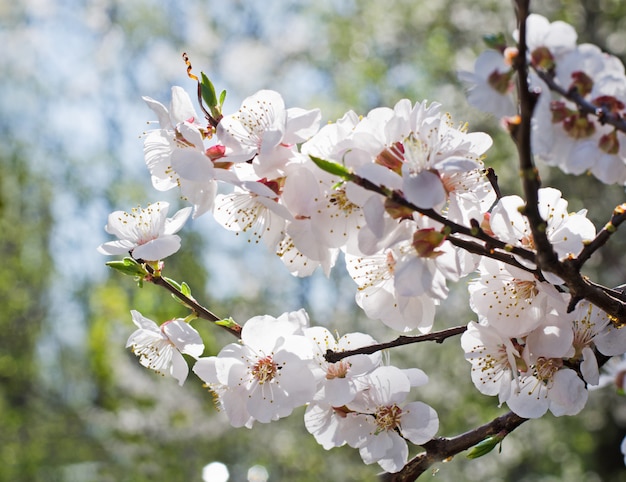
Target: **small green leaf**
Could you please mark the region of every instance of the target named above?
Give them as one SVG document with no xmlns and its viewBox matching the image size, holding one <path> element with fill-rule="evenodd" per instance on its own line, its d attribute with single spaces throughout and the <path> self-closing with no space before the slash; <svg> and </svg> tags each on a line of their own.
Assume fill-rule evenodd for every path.
<svg viewBox="0 0 626 482">
<path fill-rule="evenodd" d="M 123 273 L 130 276 L 136 276 L 142 278 L 148 275 L 148 273 L 142 264 L 139 263 L 131 257 L 127 257 L 122 260 L 112 261 L 106 263 L 106 265 Z"/>
<path fill-rule="evenodd" d="M 483 36 L 483 40 L 487 47 L 497 50 L 503 51 L 507 47 L 505 37 L 503 33 L 499 33 L 495 34 L 489 34 Z"/>
<path fill-rule="evenodd" d="M 170 278 L 163 276 L 161 278 L 173 286 L 179 291 L 182 292 L 183 288 L 182 288 L 181 284 L 174 280 Z"/>
<path fill-rule="evenodd" d="M 191 298 L 191 290 L 189 286 L 186 282 L 182 282 L 181 285 L 181 292 L 188 297 Z"/>
<path fill-rule="evenodd" d="M 239 327 L 239 326 L 231 317 L 216 321 L 215 324 L 229 328 L 234 329 L 240 328 Z"/>
<path fill-rule="evenodd" d="M 310 156 L 313 162 L 321 169 L 331 174 L 338 176 L 347 181 L 353 179 L 354 175 L 347 167 L 341 164 L 334 162 L 325 160 L 314 156 Z"/>
<path fill-rule="evenodd" d="M 220 107 L 223 106 L 225 99 L 227 93 L 226 90 L 223 90 L 220 95 L 219 101 L 219 105 Z"/>
<path fill-rule="evenodd" d="M 470 449 L 469 453 L 467 454 L 467 458 L 472 459 L 478 458 L 492 451 L 496 446 L 500 444 L 506 435 L 506 433 L 503 432 L 487 438 L 480 442 Z"/>
<path fill-rule="evenodd" d="M 211 109 L 218 105 L 217 100 L 215 89 L 212 83 L 206 75 L 201 71 L 201 79 L 202 77 L 201 86 L 201 91 L 202 97 L 204 101 L 207 105 Z"/>
</svg>

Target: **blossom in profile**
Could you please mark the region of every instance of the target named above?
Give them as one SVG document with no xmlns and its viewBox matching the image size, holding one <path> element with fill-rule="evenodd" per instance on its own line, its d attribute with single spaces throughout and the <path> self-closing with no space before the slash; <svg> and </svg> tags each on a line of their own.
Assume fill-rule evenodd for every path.
<svg viewBox="0 0 626 482">
<path fill-rule="evenodd" d="M 476 60 L 474 66 L 474 72 L 462 71 L 458 73 L 459 79 L 467 85 L 467 99 L 470 105 L 484 112 L 490 113 L 498 117 L 508 117 L 517 114 L 513 96 L 514 86 L 513 69 L 503 54 L 495 50 L 488 50 L 481 53 Z"/>
<path fill-rule="evenodd" d="M 172 217 L 168 219 L 169 202 L 158 202 L 149 205 L 145 208 L 138 207 L 134 208 L 130 212 L 116 211 L 110 214 L 105 228 L 106 232 L 120 238 L 117 240 L 104 243 L 98 247 L 98 251 L 103 254 L 110 255 L 131 254 L 134 258 L 149 261 L 157 261 L 173 254 L 180 249 L 181 241 L 179 236 L 175 234 L 181 229 L 191 213 L 192 208 L 188 207 L 180 210 Z"/>
<path fill-rule="evenodd" d="M 153 321 L 145 317 L 138 311 L 132 310 L 131 313 L 133 322 L 138 328 L 128 339 L 126 347 L 131 348 L 134 354 L 138 356 L 141 364 L 161 374 L 168 373 L 172 376 L 182 385 L 186 379 L 189 371 L 187 363 L 182 354 L 189 355 L 197 359 L 204 350 L 204 344 L 198 332 L 182 319 L 172 319 L 159 326 Z"/>
<path fill-rule="evenodd" d="M 217 179 L 228 181 L 236 177 L 228 169 L 228 164 L 220 164 L 218 160 L 224 155 L 225 147 L 220 145 L 205 145 L 205 140 L 211 140 L 213 132 L 196 113 L 189 95 L 180 87 L 175 86 L 171 88 L 172 97 L 169 109 L 159 102 L 149 97 L 143 98 L 151 110 L 157 115 L 160 128 L 151 130 L 146 133 L 144 141 L 144 149 L 145 161 L 151 175 L 153 185 L 157 190 L 164 191 L 175 188 L 179 188 L 183 198 L 194 204 L 194 218 L 212 209 L 215 196 L 217 192 Z"/>
</svg>

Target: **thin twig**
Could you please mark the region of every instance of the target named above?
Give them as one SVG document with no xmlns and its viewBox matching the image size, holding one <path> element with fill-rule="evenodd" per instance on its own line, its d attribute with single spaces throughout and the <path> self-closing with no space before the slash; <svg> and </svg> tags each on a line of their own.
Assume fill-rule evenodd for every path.
<svg viewBox="0 0 626 482">
<path fill-rule="evenodd" d="M 624 203 L 614 209 L 611 219 L 609 221 L 593 240 L 586 245 L 578 256 L 570 261 L 576 268 L 580 269 L 583 265 L 591 256 L 591 255 L 606 243 L 613 233 L 615 233 L 620 224 L 626 220 L 626 203 Z"/>
<path fill-rule="evenodd" d="M 463 325 L 439 331 L 417 336 L 407 336 L 403 335 L 389 342 L 372 345 L 356 349 L 339 352 L 335 352 L 331 350 L 326 350 L 325 359 L 330 363 L 335 363 L 347 357 L 362 354 L 369 355 L 385 349 L 426 341 L 434 341 L 437 343 L 443 343 L 447 338 L 461 334 L 467 330 L 467 326 Z"/>
<path fill-rule="evenodd" d="M 436 221 L 449 228 L 451 234 L 458 233 L 476 239 L 483 241 L 489 246 L 484 253 L 487 257 L 489 249 L 499 249 L 508 253 L 514 254 L 530 261 L 535 262 L 535 253 L 521 247 L 508 244 L 487 234 L 484 230 L 471 228 L 457 223 L 446 218 L 434 210 L 421 208 L 409 202 L 400 192 L 387 189 L 376 184 L 363 177 L 353 174 L 350 180 L 365 189 L 381 194 L 397 204 L 424 215 Z"/>
<path fill-rule="evenodd" d="M 224 329 L 238 338 L 240 338 L 242 327 L 234 322 L 227 326 L 222 324 L 216 323 L 222 320 L 222 319 L 198 303 L 193 299 L 184 294 L 175 286 L 165 279 L 148 264 L 143 264 L 150 275 L 150 277 L 145 280 L 164 288 L 180 300 L 187 306 L 196 313 L 199 318 L 207 320 L 217 324 L 220 328 Z"/>
<path fill-rule="evenodd" d="M 528 420 L 521 417 L 512 412 L 495 419 L 490 422 L 458 436 L 450 438 L 435 438 L 421 446 L 427 451 L 419 454 L 407 463 L 401 471 L 396 473 L 385 473 L 380 476 L 380 480 L 384 482 L 405 482 L 414 481 L 430 467 L 434 464 L 450 458 L 474 446 L 488 437 L 498 434 L 504 433 L 508 434 Z"/>
<path fill-rule="evenodd" d="M 502 198 L 502 195 L 501 190 L 498 183 L 498 178 L 496 174 L 494 168 L 490 167 L 486 170 L 485 175 L 489 181 L 495 192 L 496 196 L 498 200 Z"/>
<path fill-rule="evenodd" d="M 626 133 L 626 120 L 618 113 L 612 113 L 604 106 L 598 106 L 587 100 L 582 96 L 576 88 L 566 89 L 555 81 L 555 76 L 553 72 L 549 72 L 539 69 L 534 69 L 538 76 L 545 82 L 549 89 L 576 104 L 580 112 L 586 114 L 595 116 L 601 124 L 608 124 L 620 131 Z"/>
</svg>

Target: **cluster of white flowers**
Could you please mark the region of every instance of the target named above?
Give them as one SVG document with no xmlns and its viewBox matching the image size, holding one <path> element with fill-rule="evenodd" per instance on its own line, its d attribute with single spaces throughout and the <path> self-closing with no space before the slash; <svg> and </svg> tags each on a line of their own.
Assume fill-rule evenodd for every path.
<svg viewBox="0 0 626 482">
<path fill-rule="evenodd" d="M 626 112 L 626 76 L 623 64 L 618 58 L 603 52 L 593 44 L 577 44 L 577 34 L 571 26 L 561 21 L 551 22 L 538 14 L 531 14 L 527 21 L 527 42 L 530 64 L 534 70 L 530 76 L 530 83 L 541 92 L 533 120 L 533 152 L 550 165 L 557 166 L 567 173 L 578 174 L 589 172 L 606 184 L 626 184 L 626 134 L 605 121 L 608 115 L 620 120 Z M 469 85 L 468 101 L 475 107 L 500 117 L 517 115 L 514 96 L 514 72 L 512 61 L 517 53 L 516 48 L 507 48 L 503 45 L 498 49 L 485 51 L 476 59 L 475 72 L 461 72 L 459 77 Z M 547 81 L 553 82 L 564 92 L 572 93 L 585 101 L 589 109 L 581 109 L 572 101 L 557 93 L 552 93 Z M 596 111 L 601 112 L 601 117 L 590 114 Z"/>
<path fill-rule="evenodd" d="M 612 356 L 626 353 L 626 330 L 617 329 L 609 315 L 583 300 L 568 314 L 569 296 L 558 276 L 537 270 L 532 229 L 522 211 L 524 200 L 517 196 L 498 197 L 483 168 L 483 158 L 491 143 L 490 136 L 455 125 L 438 103 L 400 101 L 392 108 L 377 108 L 360 118 L 353 111 L 320 129 L 320 111 L 286 107 L 279 93 L 264 89 L 244 100 L 238 112 L 204 122 L 182 87 L 173 87 L 170 108 L 151 98 L 144 98 L 161 125 L 145 135 L 145 159 L 156 190 L 180 189 L 181 195 L 193 205 L 193 217 L 211 212 L 222 227 L 264 243 L 296 277 L 310 276 L 318 267 L 328 275 L 341 251 L 356 286 L 356 303 L 371 317 L 398 331 L 428 333 L 433 327 L 437 305 L 449 296 L 448 284 L 476 272 L 469 285 L 470 305 L 477 316 L 460 339 L 475 386 L 484 394 L 496 396 L 522 418 L 536 418 L 550 410 L 555 415 L 575 415 L 586 405 L 588 387 L 600 384 L 598 354 Z M 411 388 L 427 383 L 427 376 L 417 368 L 405 370 L 383 364 L 380 354 L 353 355 L 331 364 L 323 355 L 376 344 L 368 334 L 350 333 L 337 340 L 326 328 L 309 326 L 308 315 L 302 310 L 277 317 L 257 316 L 244 323 L 239 341 L 225 346 L 217 356 L 202 357 L 204 347 L 198 333 L 184 320 L 169 320 L 159 327 L 135 311 L 132 318 L 139 328 L 127 342 L 143 365 L 159 372 L 169 372 L 182 384 L 189 372 L 183 354 L 196 359 L 193 370 L 212 392 L 233 426 L 251 428 L 255 421 L 266 423 L 290 415 L 295 408 L 306 405 L 305 425 L 324 449 L 346 444 L 359 450 L 365 463 L 377 462 L 388 472 L 399 472 L 408 460 L 407 440 L 419 446 L 438 432 L 438 414 L 426 403 L 406 401 Z M 590 171 L 605 182 L 626 182 L 626 170 L 619 131 L 581 112 L 569 99 L 553 102 L 541 74 L 610 113 L 620 113 L 626 81 L 621 63 L 587 45 L 576 45 L 576 35 L 569 25 L 531 14 L 527 22 L 532 84 L 543 87 L 534 119 L 534 146 L 541 157 L 571 173 Z M 192 211 L 188 207 L 167 219 L 168 203 L 162 202 L 129 213 L 111 213 L 106 230 L 120 239 L 100 246 L 103 254 L 127 254 L 141 262 L 157 262 L 180 249 L 178 232 Z M 511 60 L 517 52 L 504 48 L 483 53 L 476 62 L 476 73 L 462 75 L 470 83 L 469 102 L 502 117 L 515 114 Z M 558 189 L 539 189 L 539 211 L 546 223 L 545 233 L 560 260 L 575 258 L 597 234 L 585 211 L 570 213 Z M 483 256 L 460 248 L 465 242 L 482 249 Z M 320 169 L 318 160 L 342 169 Z M 489 256 L 497 244 L 500 256 Z"/>
</svg>

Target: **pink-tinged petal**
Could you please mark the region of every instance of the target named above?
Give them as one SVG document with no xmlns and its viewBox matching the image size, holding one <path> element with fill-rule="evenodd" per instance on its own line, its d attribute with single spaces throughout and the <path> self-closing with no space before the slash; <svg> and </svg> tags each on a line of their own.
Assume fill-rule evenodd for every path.
<svg viewBox="0 0 626 482">
<path fill-rule="evenodd" d="M 174 234 L 180 230 L 183 226 L 191 214 L 193 208 L 187 207 L 176 212 L 173 217 L 165 219 L 164 225 L 163 234 L 168 235 Z"/>
<path fill-rule="evenodd" d="M 274 153 L 274 151 L 282 142 L 284 131 L 284 126 L 276 126 L 272 129 L 263 131 L 263 137 L 262 142 L 259 151 L 259 155 L 264 156 L 268 156 Z"/>
<path fill-rule="evenodd" d="M 226 148 L 226 159 L 231 162 L 244 162 L 253 158 L 257 153 L 260 141 L 256 136 L 252 137 L 249 131 L 245 129 L 239 120 L 233 116 L 226 116 L 220 122 L 217 128 L 216 135 L 218 139 Z"/>
<path fill-rule="evenodd" d="M 201 356 L 204 350 L 204 345 L 202 339 L 197 331 L 188 323 L 181 319 L 177 319 L 165 323 L 162 327 L 163 332 L 167 335 L 170 340 L 178 349 L 181 353 L 189 355 L 196 359 Z"/>
<path fill-rule="evenodd" d="M 324 381 L 324 401 L 331 406 L 337 407 L 341 407 L 347 404 L 353 400 L 356 394 L 356 387 L 349 378 L 335 378 L 333 379 Z"/>
<path fill-rule="evenodd" d="M 346 442 L 340 430 L 339 416 L 335 414 L 335 411 L 329 406 L 323 406 L 320 404 L 311 403 L 307 408 L 305 412 L 304 419 L 306 429 L 314 436 L 316 440 L 324 449 L 328 450 L 334 447 L 343 446 Z"/>
<path fill-rule="evenodd" d="M 99 253 L 107 255 L 115 255 L 128 254 L 135 246 L 135 244 L 127 240 L 118 240 L 104 243 L 100 245 L 97 249 Z"/>
<path fill-rule="evenodd" d="M 388 452 L 394 445 L 393 435 L 399 436 L 393 432 L 385 431 L 375 433 L 377 427 L 372 423 L 373 426 L 371 430 L 372 434 L 367 441 L 366 445 L 364 445 L 359 449 L 360 455 L 364 463 L 369 464 L 377 462 L 388 453 Z"/>
<path fill-rule="evenodd" d="M 626 353 L 626 327 L 617 328 L 613 324 L 609 324 L 602 333 L 597 336 L 594 341 L 597 348 L 603 355 L 614 356 L 621 355 Z"/>
<path fill-rule="evenodd" d="M 180 237 L 176 235 L 171 235 L 169 236 L 163 236 L 136 247 L 133 251 L 133 257 L 137 259 L 142 259 L 146 261 L 155 261 L 160 260 L 173 254 L 179 250 L 181 245 Z"/>
<path fill-rule="evenodd" d="M 465 139 L 471 143 L 470 152 L 481 155 L 489 149 L 493 144 L 493 140 L 491 136 L 486 133 L 480 132 L 474 132 L 465 134 Z"/>
<path fill-rule="evenodd" d="M 170 169 L 170 161 L 172 153 L 172 138 L 163 130 L 156 130 L 148 133 L 144 140 L 144 156 L 146 165 L 150 173 L 153 186 L 160 191 L 164 191 L 178 187 L 177 174 Z"/>
<path fill-rule="evenodd" d="M 218 376 L 217 367 L 217 363 L 218 358 L 214 356 L 211 357 L 199 358 L 196 362 L 192 368 L 192 371 L 203 381 L 208 384 L 222 384 L 222 382 Z"/>
<path fill-rule="evenodd" d="M 582 349 L 583 360 L 580 365 L 581 374 L 586 382 L 591 385 L 599 385 L 599 369 L 596 357 L 593 351 L 590 347 L 587 346 Z"/>
<path fill-rule="evenodd" d="M 417 207 L 425 209 L 430 209 L 440 205 L 446 200 L 446 193 L 439 176 L 429 171 L 422 171 L 416 174 L 410 174 L 408 173 L 403 176 L 403 191 L 406 199 Z"/>
<path fill-rule="evenodd" d="M 408 447 L 406 442 L 397 434 L 391 431 L 390 437 L 392 444 L 383 458 L 379 459 L 377 462 L 386 472 L 393 473 L 398 472 L 405 466 L 408 459 Z"/>
<path fill-rule="evenodd" d="M 285 181 L 283 188 L 281 199 L 293 215 L 299 217 L 310 217 L 314 212 L 316 206 L 319 200 L 320 194 L 319 184 L 314 174 L 308 169 L 304 167 L 300 167 L 290 171 Z"/>
<path fill-rule="evenodd" d="M 177 124 L 185 121 L 190 122 L 199 121 L 198 117 L 193 107 L 193 104 L 187 92 L 181 87 L 177 86 L 173 86 L 171 90 L 172 98 L 170 108 L 171 118 L 174 124 Z"/>
<path fill-rule="evenodd" d="M 251 416 L 256 420 L 262 423 L 268 423 L 291 414 L 296 405 L 289 404 L 288 394 L 277 384 L 272 382 L 268 382 L 263 384 L 257 384 L 253 389 L 248 392 L 248 399 L 246 403 L 246 407 Z"/>
<path fill-rule="evenodd" d="M 401 369 L 391 366 L 382 366 L 373 371 L 368 377 L 370 388 L 370 396 L 372 400 L 377 406 L 388 405 L 395 403 L 402 403 L 405 399 L 411 388 L 410 381 L 406 374 Z"/>
<path fill-rule="evenodd" d="M 225 392 L 221 394 L 221 400 L 224 410 L 227 415 L 232 426 L 236 428 L 243 427 L 252 428 L 254 420 L 250 415 L 247 409 L 247 403 L 248 401 L 247 392 L 239 389 L 235 389 L 227 388 Z"/>
<path fill-rule="evenodd" d="M 436 411 L 428 405 L 422 402 L 412 402 L 405 405 L 402 409 L 401 422 L 400 430 L 403 436 L 416 445 L 420 445 L 432 439 L 437 432 L 439 427 L 439 420 Z"/>
<path fill-rule="evenodd" d="M 525 204 L 520 196 L 506 196 L 501 198 L 493 209 L 490 219 L 490 227 L 497 237 L 503 241 L 517 244 L 518 241 L 529 234 L 529 229 L 526 220 L 518 210 Z"/>
<path fill-rule="evenodd" d="M 139 329 L 132 333 L 129 337 L 125 346 L 127 348 L 134 348 L 139 347 L 141 351 L 145 347 L 166 345 L 167 343 L 164 336 L 158 331 L 154 331 L 151 329 Z"/>
<path fill-rule="evenodd" d="M 432 277 L 430 272 L 423 261 L 416 257 L 403 263 L 395 268 L 394 275 L 394 284 L 397 294 L 401 296 L 419 296 L 426 292 L 432 284 Z"/>
<path fill-rule="evenodd" d="M 445 171 L 446 173 L 465 172 L 474 170 L 480 168 L 480 164 L 473 160 L 460 156 L 452 156 L 437 162 L 436 167 L 441 171 Z"/>
<path fill-rule="evenodd" d="M 336 250 L 335 248 L 331 248 L 321 242 L 317 233 L 311 219 L 295 219 L 289 223 L 287 230 L 287 234 L 291 239 L 299 252 L 311 260 L 322 262 L 333 257 Z"/>
<path fill-rule="evenodd" d="M 244 181 L 240 184 L 251 193 L 260 196 L 271 199 L 277 198 L 277 193 L 264 184 L 260 182 L 254 181 Z"/>
<path fill-rule="evenodd" d="M 243 326 L 241 335 L 242 343 L 258 352 L 259 356 L 266 356 L 272 354 L 280 337 L 294 332 L 297 328 L 285 321 L 281 322 L 268 315 L 262 316 L 256 316 L 248 320 Z"/>
<path fill-rule="evenodd" d="M 409 380 L 411 387 L 418 387 L 427 384 L 429 379 L 425 372 L 417 368 L 412 368 L 408 369 L 403 369 L 402 371 Z"/>
<path fill-rule="evenodd" d="M 321 119 L 321 112 L 319 109 L 307 110 L 299 108 L 291 108 L 286 111 L 287 115 L 286 130 L 284 134 L 283 143 L 288 144 L 299 144 L 304 142 L 318 132 Z"/>
<path fill-rule="evenodd" d="M 189 369 L 187 363 L 181 353 L 176 350 L 172 350 L 172 356 L 170 368 L 170 374 L 180 383 L 178 384 L 182 386 L 188 375 Z"/>
<path fill-rule="evenodd" d="M 534 360 L 539 357 L 552 358 L 559 358 L 574 354 L 572 352 L 572 346 L 574 339 L 574 333 L 571 327 L 571 323 L 563 322 L 560 326 L 552 325 L 541 326 L 529 334 L 526 341 L 527 347 Z"/>
<path fill-rule="evenodd" d="M 148 96 L 141 97 L 146 103 L 151 110 L 157 115 L 159 123 L 161 128 L 164 129 L 172 128 L 169 113 L 167 109 L 164 105 Z"/>
<path fill-rule="evenodd" d="M 182 148 L 180 149 L 175 149 L 171 156 L 171 166 L 181 178 L 191 181 L 202 182 L 208 182 L 214 179 L 214 167 L 212 162 L 203 152 L 190 148 Z"/>
<path fill-rule="evenodd" d="M 143 316 L 141 313 L 135 310 L 131 310 L 131 314 L 133 323 L 140 329 L 152 331 L 160 334 L 160 330 L 157 324 L 152 320 Z"/>
<path fill-rule="evenodd" d="M 588 392 L 585 386 L 585 382 L 571 369 L 563 369 L 556 372 L 552 378 L 552 386 L 548 392 L 548 396 L 550 400 L 550 410 L 555 416 L 572 415 L 578 414 L 585 407 L 588 397 Z"/>
<path fill-rule="evenodd" d="M 506 402 L 510 409 L 518 415 L 525 418 L 539 418 L 547 412 L 550 403 L 547 394 L 548 391 L 543 383 L 533 376 L 529 376 L 522 379 L 519 384 L 511 383 L 511 394 Z"/>
<path fill-rule="evenodd" d="M 189 149 L 195 150 L 202 153 L 205 151 L 203 136 L 197 126 L 189 123 L 190 122 L 183 122 L 177 125 L 178 136 L 182 136 L 185 142 L 184 147 L 180 141 L 178 144 L 179 148 L 184 150 Z M 191 146 L 187 145 L 191 143 Z"/>
<path fill-rule="evenodd" d="M 403 179 L 398 174 L 384 166 L 376 163 L 368 163 L 356 169 L 356 173 L 360 176 L 379 186 L 383 186 L 387 188 L 397 190 L 403 188 Z"/>
</svg>

